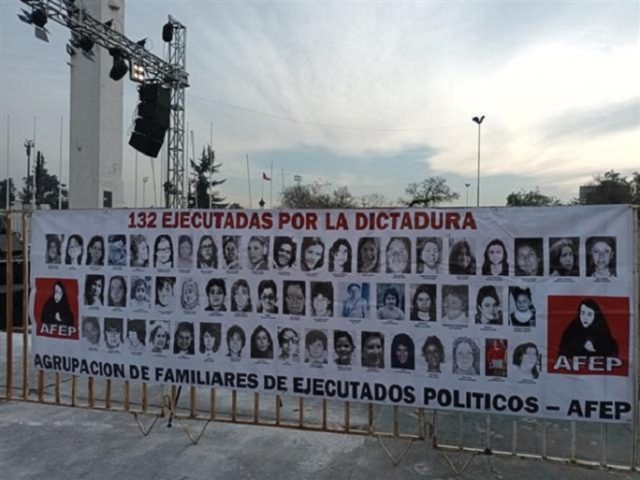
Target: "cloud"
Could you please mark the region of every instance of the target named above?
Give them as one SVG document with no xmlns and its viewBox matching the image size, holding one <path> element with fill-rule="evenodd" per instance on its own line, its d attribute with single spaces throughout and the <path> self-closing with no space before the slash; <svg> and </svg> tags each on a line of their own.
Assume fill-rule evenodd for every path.
<svg viewBox="0 0 640 480">
<path fill-rule="evenodd" d="M 640 96 L 628 100 L 598 107 L 585 109 L 577 109 L 569 111 L 545 123 L 543 127 L 545 139 L 550 142 L 571 139 L 579 140 L 596 136 L 606 135 L 640 127 Z"/>
</svg>

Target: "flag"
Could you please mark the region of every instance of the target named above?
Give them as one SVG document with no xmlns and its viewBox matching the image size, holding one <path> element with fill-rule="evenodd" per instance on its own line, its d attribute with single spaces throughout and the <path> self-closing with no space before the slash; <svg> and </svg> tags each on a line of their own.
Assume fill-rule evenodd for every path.
<svg viewBox="0 0 640 480">
<path fill-rule="evenodd" d="M 262 174 L 262 179 L 267 181 L 271 181 L 271 179 L 264 171 Z"/>
</svg>

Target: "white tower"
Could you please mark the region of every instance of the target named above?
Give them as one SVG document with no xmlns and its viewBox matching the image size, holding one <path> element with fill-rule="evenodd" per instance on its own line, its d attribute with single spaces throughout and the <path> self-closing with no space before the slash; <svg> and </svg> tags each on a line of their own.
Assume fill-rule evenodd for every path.
<svg viewBox="0 0 640 480">
<path fill-rule="evenodd" d="M 109 76 L 113 61 L 108 51 L 96 46 L 94 61 L 90 61 L 79 53 L 71 57 L 70 96 L 70 161 L 69 194 L 70 208 L 87 208 L 124 207 L 122 166 L 123 118 L 123 85 L 127 78 L 115 82 Z M 124 0 L 108 0 L 102 1 L 83 2 L 87 9 L 87 13 L 102 22 L 112 21 L 112 28 L 120 32 L 124 30 Z"/>
</svg>

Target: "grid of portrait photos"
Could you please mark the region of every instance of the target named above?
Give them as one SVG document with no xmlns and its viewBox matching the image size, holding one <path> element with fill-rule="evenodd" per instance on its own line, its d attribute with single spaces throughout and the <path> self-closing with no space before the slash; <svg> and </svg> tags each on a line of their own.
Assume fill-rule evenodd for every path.
<svg viewBox="0 0 640 480">
<path fill-rule="evenodd" d="M 523 237 L 506 241 L 496 238 L 470 238 L 459 235 L 433 236 L 361 236 L 346 238 L 334 234 L 322 236 L 185 233 L 119 233 L 84 235 L 73 232 L 48 232 L 39 240 L 44 249 L 47 273 L 76 281 L 77 299 L 67 298 L 65 280 L 53 287 L 41 313 L 49 318 L 71 314 L 62 305 L 57 313 L 47 306 L 77 301 L 79 340 L 86 350 L 136 357 L 237 365 L 276 364 L 294 369 L 311 368 L 321 371 L 391 372 L 400 374 L 469 379 L 485 377 L 506 381 L 537 382 L 545 364 L 546 298 L 549 282 L 611 282 L 617 278 L 616 236 Z"/>
</svg>

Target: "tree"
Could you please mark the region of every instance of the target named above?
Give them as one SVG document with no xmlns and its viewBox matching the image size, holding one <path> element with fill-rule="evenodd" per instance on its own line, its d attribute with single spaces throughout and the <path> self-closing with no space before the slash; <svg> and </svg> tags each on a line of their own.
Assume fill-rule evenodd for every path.
<svg viewBox="0 0 640 480">
<path fill-rule="evenodd" d="M 633 175 L 631 181 L 629 181 L 619 173 L 613 170 L 611 170 L 595 177 L 593 181 L 588 185 L 580 199 L 580 203 L 585 204 L 611 204 L 632 203 L 634 200 L 634 194 L 632 190 L 632 185 L 637 186 L 640 175 L 636 171 Z"/>
<path fill-rule="evenodd" d="M 45 156 L 38 150 L 34 167 L 35 187 L 35 204 L 39 207 L 47 205 L 52 209 L 58 209 L 60 192 L 60 182 L 56 175 L 50 175 L 46 167 Z M 32 174 L 27 177 L 23 177 L 24 186 L 19 195 L 20 199 L 23 204 L 30 204 L 33 193 L 29 183 L 32 181 Z M 62 209 L 68 209 L 68 189 L 62 188 Z"/>
<path fill-rule="evenodd" d="M 534 190 L 526 191 L 523 189 L 517 192 L 513 192 L 508 195 L 506 205 L 511 207 L 524 206 L 557 206 L 562 204 L 560 200 L 553 196 L 548 196 L 541 193 L 537 186 Z"/>
<path fill-rule="evenodd" d="M 0 181 L 0 209 L 8 209 L 15 200 L 16 193 L 16 189 L 14 184 L 13 179 L 9 179 L 9 206 L 6 205 L 6 195 L 7 189 L 6 191 L 7 179 Z"/>
<path fill-rule="evenodd" d="M 193 160 L 190 161 L 192 172 L 190 182 L 191 190 L 188 197 L 188 204 L 190 208 L 210 208 L 225 208 L 227 205 L 224 200 L 217 191 L 210 191 L 215 187 L 224 183 L 226 179 L 216 181 L 213 177 L 218 171 L 222 164 L 215 164 L 215 153 L 211 146 L 207 145 L 203 150 L 201 156 L 197 162 Z"/>
<path fill-rule="evenodd" d="M 281 206 L 284 208 L 304 208 L 308 209 L 315 208 L 352 208 L 356 206 L 356 200 L 346 187 L 339 187 L 330 194 L 323 191 L 329 185 L 315 182 L 311 184 L 302 185 L 298 184 L 284 188 L 280 195 L 281 199 Z"/>
<path fill-rule="evenodd" d="M 421 182 L 410 183 L 404 192 L 411 198 L 405 199 L 400 199 L 401 204 L 408 207 L 423 207 L 434 206 L 460 198 L 459 194 L 452 191 L 446 183 L 446 178 L 439 176 L 436 176 L 427 178 Z"/>
<path fill-rule="evenodd" d="M 360 205 L 364 208 L 378 208 L 393 207 L 392 202 L 386 198 L 383 194 L 377 193 L 373 193 L 371 194 L 367 194 L 359 197 L 359 201 Z"/>
</svg>

